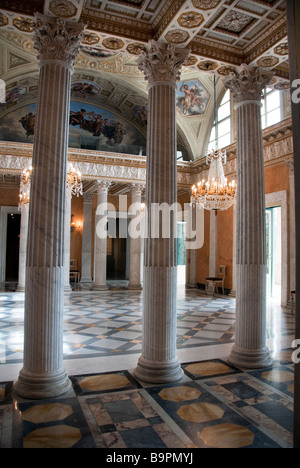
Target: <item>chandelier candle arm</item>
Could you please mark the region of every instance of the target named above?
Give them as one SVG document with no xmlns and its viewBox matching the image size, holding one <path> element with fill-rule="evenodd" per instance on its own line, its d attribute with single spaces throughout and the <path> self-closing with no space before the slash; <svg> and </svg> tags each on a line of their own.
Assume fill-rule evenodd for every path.
<svg viewBox="0 0 300 468">
<path fill-rule="evenodd" d="M 223 210 L 229 209 L 234 203 L 236 196 L 236 185 L 234 180 L 228 183 L 228 181 L 224 174 L 223 166 L 226 162 L 226 152 L 212 150 L 212 151 L 207 154 L 206 163 L 210 165 L 208 180 L 202 179 L 197 185 L 193 185 L 192 189 L 191 202 L 199 204 L 206 210 L 213 210 L 217 212 Z"/>
</svg>

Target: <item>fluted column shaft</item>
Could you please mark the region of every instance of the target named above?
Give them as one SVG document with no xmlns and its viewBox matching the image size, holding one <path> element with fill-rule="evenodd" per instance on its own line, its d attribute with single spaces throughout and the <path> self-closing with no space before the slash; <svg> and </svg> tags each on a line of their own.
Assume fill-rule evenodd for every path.
<svg viewBox="0 0 300 468">
<path fill-rule="evenodd" d="M 177 381 L 182 378 L 182 370 L 176 355 L 176 287 L 177 281 L 176 228 L 176 210 L 168 220 L 163 219 L 159 229 L 158 237 L 154 237 L 152 230 L 153 224 L 159 220 L 154 217 L 152 209 L 155 203 L 160 205 L 164 202 L 169 208 L 177 202 L 176 129 L 176 81 L 179 77 L 179 72 L 188 52 L 165 44 L 161 44 L 151 41 L 147 52 L 141 56 L 138 62 L 140 69 L 144 72 L 149 84 L 149 114 L 147 144 L 147 166 L 146 199 L 148 235 L 145 241 L 143 287 L 144 291 L 143 314 L 143 344 L 142 353 L 135 371 L 135 375 L 142 380 L 156 383 Z M 162 234 L 162 226 L 167 224 L 171 229 L 168 237 L 164 238 Z"/>
<path fill-rule="evenodd" d="M 67 190 L 66 194 L 65 217 L 65 251 L 64 266 L 65 264 L 64 273 L 64 287 L 65 291 L 71 291 L 72 289 L 70 283 L 70 258 L 71 236 L 70 230 L 71 218 L 71 209 L 72 197 L 71 193 Z"/>
<path fill-rule="evenodd" d="M 95 220 L 96 231 L 95 252 L 95 280 L 93 288 L 95 290 L 104 290 L 108 289 L 107 284 L 107 235 L 103 236 L 105 230 L 101 229 L 101 233 L 99 228 L 97 228 L 98 222 L 101 226 L 105 217 L 107 220 L 107 204 L 108 190 L 111 183 L 108 181 L 98 181 L 97 196 L 97 206 Z"/>
<path fill-rule="evenodd" d="M 68 130 L 72 65 L 78 52 L 82 27 L 74 24 L 68 26 L 63 20 L 37 15 L 35 38 L 35 46 L 39 52 L 40 75 L 32 166 L 33 165 L 30 202 L 26 282 L 25 311 L 24 364 L 15 387 L 16 392 L 26 398 L 44 398 L 57 396 L 66 392 L 71 386 L 63 366 L 63 320 L 64 298 L 64 235 Z"/>
<path fill-rule="evenodd" d="M 300 168 L 300 135 L 299 131 L 300 125 L 299 88 L 297 80 L 300 78 L 300 5 L 299 0 L 287 0 L 287 13 L 289 54 L 290 78 L 293 92 L 292 97 L 292 112 L 293 134 L 294 160 L 294 170 L 295 196 L 294 200 L 295 208 L 295 241 L 296 255 L 295 262 L 296 266 L 295 270 L 295 288 L 297 295 L 295 314 L 295 348 L 298 348 L 293 356 L 296 357 L 294 369 L 295 376 L 294 389 L 294 409 L 293 448 L 300 448 L 300 365 L 299 358 L 300 322 L 300 302 L 299 298 L 300 288 L 300 202 L 300 194 L 297 185 L 299 180 Z"/>
<path fill-rule="evenodd" d="M 83 198 L 83 220 L 82 243 L 82 249 L 81 272 L 81 283 L 92 283 L 91 272 L 91 249 L 92 243 L 91 239 L 92 229 L 92 204 L 94 193 L 84 193 Z"/>
<path fill-rule="evenodd" d="M 271 74 L 242 64 L 238 73 L 225 79 L 225 86 L 231 89 L 236 104 L 237 114 L 237 184 L 238 188 L 237 199 L 237 234 L 236 241 L 237 245 L 236 272 L 237 281 L 236 288 L 236 340 L 229 360 L 237 366 L 249 368 L 258 368 L 269 366 L 272 362 L 266 344 L 266 241 L 265 218 L 265 194 L 263 144 L 260 112 L 262 91 L 271 78 Z"/>
<path fill-rule="evenodd" d="M 19 258 L 18 284 L 17 291 L 25 291 L 26 277 L 26 261 L 27 249 L 28 229 L 28 225 L 29 205 L 24 203 L 21 208 L 21 222 L 20 235 Z"/>
<path fill-rule="evenodd" d="M 141 198 L 142 194 L 143 186 L 134 184 L 133 183 L 131 191 L 131 205 L 134 212 L 131 216 L 131 224 L 134 232 L 129 232 L 130 238 L 130 259 L 129 278 L 129 282 L 128 289 L 135 290 L 142 290 L 141 283 L 140 265 L 141 263 L 141 236 L 139 235 L 141 232 L 141 225 L 139 231 L 140 232 L 135 232 L 139 229 L 135 222 L 139 223 L 141 216 Z"/>
</svg>

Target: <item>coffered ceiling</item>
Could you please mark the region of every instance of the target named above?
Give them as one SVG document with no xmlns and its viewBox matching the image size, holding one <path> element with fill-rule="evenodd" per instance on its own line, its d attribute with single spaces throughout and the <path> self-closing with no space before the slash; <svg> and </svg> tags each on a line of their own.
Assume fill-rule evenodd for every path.
<svg viewBox="0 0 300 468">
<path fill-rule="evenodd" d="M 6 29 L 31 35 L 34 27 L 34 13 L 39 12 L 50 15 L 63 17 L 69 20 L 84 23 L 87 27 L 82 46 L 95 50 L 104 49 L 112 53 L 125 53 L 136 57 L 150 39 L 160 40 L 182 47 L 188 47 L 191 52 L 186 64 L 191 69 L 213 72 L 221 76 L 226 75 L 242 63 L 246 63 L 275 70 L 274 86 L 286 88 L 288 76 L 288 59 L 286 9 L 286 0 L 104 0 L 0 0 L 0 30 Z"/>
</svg>

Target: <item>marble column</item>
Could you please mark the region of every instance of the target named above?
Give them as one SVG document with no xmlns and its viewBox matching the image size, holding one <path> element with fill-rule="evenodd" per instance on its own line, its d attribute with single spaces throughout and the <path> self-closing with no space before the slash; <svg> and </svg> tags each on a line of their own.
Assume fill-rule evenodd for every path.
<svg viewBox="0 0 300 468">
<path fill-rule="evenodd" d="M 82 243 L 81 271 L 81 283 L 92 283 L 91 270 L 91 265 L 92 257 L 91 253 L 92 241 L 92 204 L 94 195 L 93 191 L 92 193 L 88 192 L 83 194 L 83 220 Z"/>
<path fill-rule="evenodd" d="M 299 80 L 300 74 L 300 4 L 299 0 L 287 0 L 288 37 L 289 51 L 290 77 L 292 89 L 292 114 L 293 134 L 294 156 L 294 178 L 296 187 L 299 180 L 300 168 L 300 114 L 299 91 L 299 85 L 295 85 L 294 80 Z M 298 295 L 296 302 L 295 315 L 296 322 L 295 333 L 295 339 L 300 343 L 300 302 L 299 298 L 300 290 L 300 206 L 300 192 L 295 189 L 295 225 L 296 259 L 296 274 L 295 289 Z M 294 448 L 300 448 L 300 363 L 298 358 L 295 364 L 294 409 Z M 299 347 L 295 354 L 299 357 Z M 296 96 L 293 95 L 296 90 Z"/>
<path fill-rule="evenodd" d="M 70 283 L 70 257 L 71 235 L 70 229 L 71 219 L 71 209 L 72 195 L 67 188 L 66 195 L 65 218 L 65 234 L 64 232 L 65 239 L 65 243 L 64 256 L 65 254 L 64 263 L 65 266 L 64 271 L 64 288 L 66 292 L 72 291 Z"/>
<path fill-rule="evenodd" d="M 21 205 L 21 222 L 20 233 L 19 256 L 19 265 L 18 282 L 17 291 L 21 292 L 25 291 L 26 277 L 26 255 L 27 249 L 28 229 L 28 225 L 29 205 L 28 203 Z"/>
<path fill-rule="evenodd" d="M 294 158 L 285 161 L 289 169 L 289 192 L 290 190 L 289 199 L 289 216 L 290 220 L 289 224 L 290 230 L 290 237 L 289 235 L 290 243 L 290 291 L 296 291 L 296 250 L 295 227 L 295 190 L 294 167 Z M 289 299 L 291 299 L 289 296 L 288 294 Z"/>
<path fill-rule="evenodd" d="M 97 183 L 97 206 L 95 220 L 96 233 L 95 246 L 95 274 L 93 290 L 107 290 L 108 288 L 106 278 L 107 280 L 107 235 L 104 235 L 104 228 L 103 224 L 106 219 L 107 221 L 107 200 L 109 187 L 111 183 L 110 181 L 100 180 Z M 101 226 L 101 229 L 98 227 Z"/>
<path fill-rule="evenodd" d="M 38 59 L 40 72 L 32 166 L 32 170 L 26 274 L 24 337 L 24 363 L 15 387 L 16 393 L 27 399 L 39 399 L 59 396 L 69 390 L 70 382 L 63 365 L 63 323 L 64 301 L 64 241 L 66 177 L 69 118 L 71 77 L 75 59 L 78 53 L 83 29 L 82 25 L 67 22 L 60 18 L 48 17 L 36 14 L 35 47 L 38 51 Z"/>
<path fill-rule="evenodd" d="M 162 221 L 157 239 L 153 235 L 152 229 L 154 220 L 153 209 L 155 203 L 160 205 L 164 203 L 166 207 L 170 207 L 177 201 L 176 126 L 176 81 L 179 80 L 181 67 L 188 54 L 187 50 L 177 49 L 172 45 L 150 41 L 147 52 L 142 53 L 138 60 L 139 69 L 143 71 L 148 82 L 149 98 L 149 115 L 147 131 L 147 163 L 146 200 L 148 236 L 145 240 L 143 286 L 143 338 L 142 355 L 135 370 L 135 376 L 142 381 L 157 383 L 171 382 L 180 380 L 183 374 L 179 361 L 176 355 L 176 304 L 177 262 L 176 235 L 177 229 L 176 214 Z M 161 231 L 164 225 L 170 225 L 170 235 L 165 239 Z"/>
<path fill-rule="evenodd" d="M 209 260 L 209 277 L 215 277 L 217 276 L 218 268 L 218 219 L 217 212 L 215 211 L 211 211 L 210 214 L 210 237 Z"/>
<path fill-rule="evenodd" d="M 265 217 L 265 194 L 263 144 L 260 114 L 262 91 L 272 78 L 272 73 L 242 64 L 236 74 L 232 74 L 224 79 L 225 87 L 231 89 L 237 112 L 237 239 L 236 274 L 237 280 L 236 289 L 236 340 L 231 353 L 230 362 L 238 367 L 247 368 L 261 368 L 271 365 L 272 361 L 266 345 L 266 240 Z"/>
<path fill-rule="evenodd" d="M 141 260 L 141 199 L 142 195 L 143 185 L 136 184 L 132 184 L 131 193 L 131 205 L 133 210 L 133 214 L 131 216 L 130 226 L 133 232 L 129 232 L 130 238 L 130 259 L 129 276 L 129 280 L 128 289 L 133 290 L 142 290 L 140 268 Z"/>
</svg>

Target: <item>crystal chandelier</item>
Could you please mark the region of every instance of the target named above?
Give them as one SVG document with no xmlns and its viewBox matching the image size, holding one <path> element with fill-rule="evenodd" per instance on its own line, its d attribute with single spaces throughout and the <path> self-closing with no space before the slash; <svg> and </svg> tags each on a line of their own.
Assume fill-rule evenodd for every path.
<svg viewBox="0 0 300 468">
<path fill-rule="evenodd" d="M 24 170 L 21 177 L 20 187 L 19 198 L 19 205 L 18 203 L 19 211 L 22 207 L 22 206 L 26 205 L 29 203 L 30 195 L 31 177 L 32 173 L 32 166 L 28 167 L 30 168 L 24 169 Z"/>
<path fill-rule="evenodd" d="M 68 173 L 67 174 L 67 192 L 70 196 L 75 195 L 79 198 L 79 195 L 83 195 L 83 186 L 82 182 L 81 173 L 71 164 L 70 164 Z"/>
<path fill-rule="evenodd" d="M 226 150 L 224 153 L 220 150 L 213 150 L 206 156 L 206 164 L 210 164 L 208 180 L 202 180 L 192 187 L 191 202 L 200 204 L 204 209 L 211 210 L 216 212 L 229 209 L 234 202 L 236 195 L 236 185 L 234 180 L 229 183 L 225 177 L 223 168 L 223 164 L 226 164 Z"/>
<path fill-rule="evenodd" d="M 75 195 L 79 198 L 79 195 L 83 195 L 83 187 L 81 174 L 71 163 L 67 175 L 67 192 L 70 196 Z M 30 167 L 24 170 L 22 174 L 20 186 L 19 199 L 19 210 L 24 205 L 28 204 L 30 199 L 31 178 L 32 172 L 32 165 Z"/>
<path fill-rule="evenodd" d="M 199 204 L 205 209 L 215 211 L 215 215 L 220 211 L 229 209 L 234 202 L 236 195 L 236 185 L 234 180 L 229 183 L 225 177 L 224 172 L 223 165 L 226 164 L 227 158 L 226 152 L 219 149 L 213 149 L 206 155 L 206 165 L 210 164 L 210 167 L 207 181 L 204 179 L 192 187 L 191 203 Z M 215 115 L 216 135 L 215 142 L 217 148 L 218 138 L 217 131 L 218 125 L 217 116 L 216 93 L 216 78 L 214 75 L 214 105 Z"/>
</svg>

